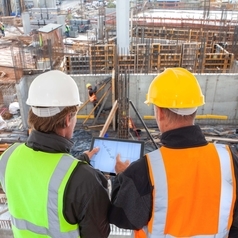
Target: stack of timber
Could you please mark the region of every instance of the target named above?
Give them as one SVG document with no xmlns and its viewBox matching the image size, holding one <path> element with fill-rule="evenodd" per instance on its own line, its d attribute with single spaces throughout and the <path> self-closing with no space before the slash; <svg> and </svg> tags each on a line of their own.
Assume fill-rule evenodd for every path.
<svg viewBox="0 0 238 238">
<path fill-rule="evenodd" d="M 18 17 L 12 16 L 2 16 L 4 17 L 0 17 L 0 21 L 5 25 L 18 26 L 22 26 L 22 19 Z"/>
</svg>

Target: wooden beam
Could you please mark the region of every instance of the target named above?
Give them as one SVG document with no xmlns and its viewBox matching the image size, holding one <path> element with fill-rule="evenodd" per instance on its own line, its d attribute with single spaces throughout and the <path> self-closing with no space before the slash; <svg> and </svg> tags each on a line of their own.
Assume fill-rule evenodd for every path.
<svg viewBox="0 0 238 238">
<path fill-rule="evenodd" d="M 104 137 L 105 134 L 108 129 L 111 122 L 115 114 L 118 107 L 118 105 L 117 100 L 116 100 L 113 105 L 112 110 L 111 110 L 109 115 L 106 121 L 104 126 L 100 132 L 99 137 Z"/>
<path fill-rule="evenodd" d="M 113 69 L 112 72 L 112 106 L 115 102 L 115 69 Z M 113 120 L 113 129 L 115 132 L 116 128 L 116 118 L 114 115 Z"/>
</svg>

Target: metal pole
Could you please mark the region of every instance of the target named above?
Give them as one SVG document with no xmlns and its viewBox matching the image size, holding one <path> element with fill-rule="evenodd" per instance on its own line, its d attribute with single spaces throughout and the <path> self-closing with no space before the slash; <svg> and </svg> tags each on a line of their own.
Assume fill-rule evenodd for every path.
<svg viewBox="0 0 238 238">
<path fill-rule="evenodd" d="M 52 70 L 53 69 L 52 54 L 52 50 L 51 39 L 47 39 L 48 50 L 50 62 L 50 69 Z"/>
<path fill-rule="evenodd" d="M 132 101 L 130 99 L 130 103 L 135 112 L 143 125 L 147 133 L 154 145 L 157 150 L 158 148 L 158 147 L 153 138 L 149 132 L 147 127 L 139 113 L 136 109 Z"/>
</svg>

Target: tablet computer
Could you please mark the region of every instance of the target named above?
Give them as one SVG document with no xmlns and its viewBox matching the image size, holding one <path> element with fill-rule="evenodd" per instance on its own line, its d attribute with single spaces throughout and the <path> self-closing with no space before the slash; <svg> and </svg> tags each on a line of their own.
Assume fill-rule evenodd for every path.
<svg viewBox="0 0 238 238">
<path fill-rule="evenodd" d="M 115 175 L 116 175 L 115 168 L 116 161 L 116 157 L 119 153 L 120 154 L 121 160 L 124 161 L 129 160 L 131 164 L 132 163 L 140 158 L 144 155 L 144 142 L 142 141 L 133 140 L 119 139 L 99 137 L 93 137 L 92 139 L 91 146 L 90 150 L 94 148 L 95 147 L 99 147 L 100 149 L 98 153 L 94 155 L 93 156 L 90 161 L 91 165 L 96 169 L 97 169 L 106 174 Z"/>
</svg>

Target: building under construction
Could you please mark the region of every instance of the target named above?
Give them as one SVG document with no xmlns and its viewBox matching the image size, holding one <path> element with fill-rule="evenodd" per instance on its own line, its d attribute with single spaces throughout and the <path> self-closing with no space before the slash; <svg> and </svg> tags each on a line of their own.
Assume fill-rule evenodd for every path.
<svg viewBox="0 0 238 238">
<path fill-rule="evenodd" d="M 238 105 L 237 93 L 238 89 L 237 79 L 238 75 L 238 3 L 232 3 L 212 0 L 196 1 L 131 1 L 125 0 L 115 1 L 114 8 L 110 8 L 112 1 L 106 1 L 102 4 L 96 4 L 92 1 L 63 1 L 59 6 L 56 0 L 46 1 L 29 0 L 10 1 L 0 0 L 1 15 L 0 20 L 5 26 L 5 36 L 0 38 L 1 55 L 0 60 L 0 114 L 7 121 L 8 109 L 9 105 L 17 94 L 20 107 L 21 122 L 12 130 L 8 127 L 1 130 L 2 143 L 10 144 L 16 141 L 25 141 L 28 132 L 27 117 L 29 108 L 26 104 L 27 94 L 30 84 L 37 75 L 48 70 L 57 69 L 61 70 L 72 76 L 78 85 L 81 99 L 84 103 L 79 110 L 77 128 L 81 129 L 90 130 L 104 136 L 109 129 L 117 133 L 118 138 L 138 137 L 137 128 L 145 132 L 145 136 L 152 145 L 159 142 L 148 129 L 156 126 L 153 114 L 153 108 L 146 106 L 144 102 L 149 84 L 156 75 L 169 67 L 183 67 L 196 75 L 206 99 L 206 104 L 198 109 L 196 123 L 202 125 L 210 140 L 221 141 L 229 143 L 237 143 Z M 86 87 L 87 82 L 94 84 L 98 82 L 103 83 L 98 92 L 102 107 L 100 113 L 105 106 L 112 109 L 107 112 L 103 112 L 100 117 L 94 118 L 94 110 L 89 103 Z M 10 221 L 4 218 L 0 223 L 0 229 L 11 229 Z M 69 37 L 65 36 L 65 22 L 70 26 Z M 132 119 L 134 131 L 132 136 L 128 121 Z M 5 204 L 4 196 L 0 196 L 0 203 Z M 125 233 L 120 233 L 121 237 L 129 235 Z M 9 138 L 9 132 L 15 136 Z M 0 220 L 3 213 L 0 208 Z"/>
</svg>

